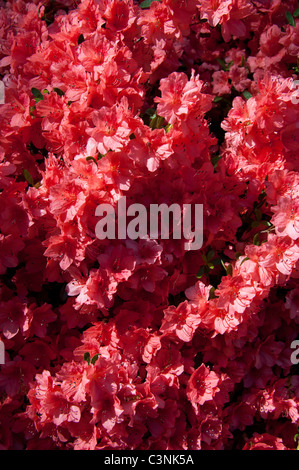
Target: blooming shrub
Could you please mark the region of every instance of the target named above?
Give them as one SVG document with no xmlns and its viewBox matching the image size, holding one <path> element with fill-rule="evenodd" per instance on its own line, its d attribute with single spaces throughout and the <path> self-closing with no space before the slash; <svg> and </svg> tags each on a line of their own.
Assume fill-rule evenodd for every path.
<svg viewBox="0 0 299 470">
<path fill-rule="evenodd" d="M 5 88 L 5 101 L 0 110 L 0 269 L 1 281 L 0 338 L 5 346 L 5 364 L 0 366 L 0 449 L 54 450 L 59 449 L 197 450 L 202 449 L 295 449 L 299 422 L 299 382 L 291 359 L 291 345 L 298 335 L 299 185 L 298 167 L 299 105 L 294 81 L 298 78 L 299 16 L 297 1 L 209 0 L 172 0 L 152 1 L 114 0 L 0 1 L 0 72 Z M 184 250 L 184 239 L 131 239 L 99 240 L 95 235 L 95 208 L 104 202 L 115 206 L 123 195 L 133 204 L 203 204 L 204 244 L 199 251 Z"/>
</svg>

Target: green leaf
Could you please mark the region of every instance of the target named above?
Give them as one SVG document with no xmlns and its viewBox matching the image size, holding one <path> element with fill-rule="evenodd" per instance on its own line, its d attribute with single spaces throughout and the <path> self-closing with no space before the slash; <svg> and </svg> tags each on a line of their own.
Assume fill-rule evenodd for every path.
<svg viewBox="0 0 299 470">
<path fill-rule="evenodd" d="M 299 8 L 298 8 L 294 11 L 293 16 L 295 18 L 297 18 L 299 15 Z"/>
<path fill-rule="evenodd" d="M 104 155 L 99 152 L 98 151 L 97 161 L 101 160 L 105 155 Z"/>
<path fill-rule="evenodd" d="M 216 168 L 216 167 L 218 163 L 221 159 L 222 157 L 219 155 L 217 155 L 211 158 L 211 162 L 214 168 Z"/>
<path fill-rule="evenodd" d="M 30 173 L 27 169 L 24 169 L 23 174 L 26 180 L 29 184 L 29 185 L 34 186 L 34 182 L 32 177 Z"/>
<path fill-rule="evenodd" d="M 222 96 L 216 96 L 213 100 L 214 103 L 216 103 L 220 102 L 223 98 Z"/>
<path fill-rule="evenodd" d="M 209 297 L 208 301 L 209 300 L 213 299 L 218 298 L 215 294 L 215 292 L 216 288 L 214 287 L 212 287 L 209 292 Z"/>
<path fill-rule="evenodd" d="M 217 61 L 221 67 L 225 70 L 227 66 L 224 60 L 219 58 L 217 58 Z"/>
<path fill-rule="evenodd" d="M 31 87 L 31 91 L 33 95 L 35 98 L 36 103 L 37 103 L 42 100 L 43 100 L 43 95 L 38 89 L 33 87 L 32 89 Z"/>
<path fill-rule="evenodd" d="M 224 262 L 221 258 L 221 264 L 222 266 L 225 270 L 226 272 L 226 267 Z"/>
<path fill-rule="evenodd" d="M 252 95 L 249 91 L 245 90 L 243 93 L 244 98 L 247 100 L 251 98 L 252 96 Z"/>
<path fill-rule="evenodd" d="M 86 161 L 93 161 L 97 166 L 97 160 L 92 156 L 88 156 L 87 158 L 86 156 Z"/>
<path fill-rule="evenodd" d="M 230 67 L 233 65 L 233 61 L 231 61 L 228 63 L 226 63 L 223 59 L 217 58 L 217 61 L 225 71 L 229 71 Z"/>
<path fill-rule="evenodd" d="M 49 91 L 46 89 L 44 89 L 42 93 L 45 94 L 49 94 Z"/>
<path fill-rule="evenodd" d="M 57 88 L 54 88 L 54 91 L 61 97 L 65 95 L 65 91 L 64 93 L 61 89 Z"/>
<path fill-rule="evenodd" d="M 144 0 L 140 5 L 140 6 L 142 9 L 149 8 L 151 4 L 152 3 L 154 2 L 152 1 L 162 1 L 160 0 Z"/>
<path fill-rule="evenodd" d="M 212 260 L 215 254 L 215 251 L 214 250 L 210 250 L 207 254 L 207 260 L 210 261 Z"/>
<path fill-rule="evenodd" d="M 156 114 L 155 113 L 151 119 L 151 121 L 149 127 L 152 129 L 159 129 L 163 127 L 164 121 L 164 117 L 160 116 Z"/>
<path fill-rule="evenodd" d="M 293 15 L 292 16 L 291 12 L 287 11 L 285 14 L 286 18 L 288 22 L 291 26 L 295 27 L 295 21 Z"/>
<path fill-rule="evenodd" d="M 259 235 L 259 233 L 256 233 L 253 238 L 253 244 L 257 246 L 261 245 L 260 244 Z"/>
<path fill-rule="evenodd" d="M 205 266 L 202 266 L 198 272 L 196 276 L 198 280 L 199 279 L 205 274 Z"/>
<path fill-rule="evenodd" d="M 89 352 L 85 352 L 84 355 L 84 362 L 85 360 L 88 364 L 89 365 L 90 363 L 90 359 L 91 361 L 90 357 L 90 353 Z"/>
<path fill-rule="evenodd" d="M 226 268 L 227 274 L 228 275 L 232 277 L 233 271 L 233 269 L 232 264 L 228 264 Z"/>
<path fill-rule="evenodd" d="M 93 356 L 90 362 L 91 362 L 92 365 L 94 365 L 99 356 L 99 354 L 97 354 Z"/>
<path fill-rule="evenodd" d="M 226 272 L 226 273 L 228 276 L 232 276 L 233 270 L 232 264 L 228 264 L 227 266 L 221 258 L 221 263 Z"/>
<path fill-rule="evenodd" d="M 249 257 L 245 257 L 240 264 L 240 266 L 246 261 L 250 259 Z"/>
</svg>

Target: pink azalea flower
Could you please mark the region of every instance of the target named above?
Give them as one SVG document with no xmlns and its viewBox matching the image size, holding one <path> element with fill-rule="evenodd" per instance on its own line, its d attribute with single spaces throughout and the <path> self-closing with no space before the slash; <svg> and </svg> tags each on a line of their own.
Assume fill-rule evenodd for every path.
<svg viewBox="0 0 299 470">
<path fill-rule="evenodd" d="M 187 395 L 193 406 L 197 409 L 206 402 L 212 400 L 219 389 L 217 386 L 219 382 L 219 378 L 215 372 L 208 370 L 210 369 L 203 364 L 195 370 L 191 376 L 188 382 L 187 389 Z"/>
<path fill-rule="evenodd" d="M 217 305 L 218 308 L 223 308 L 232 312 L 243 313 L 246 308 L 249 307 L 252 301 L 258 293 L 257 287 L 250 282 L 246 283 L 241 276 L 229 277 L 228 276 L 223 279 L 221 283 L 215 292 L 215 295 L 218 296 Z"/>
<path fill-rule="evenodd" d="M 261 435 L 255 433 L 253 437 L 253 439 L 249 440 L 243 448 L 243 450 L 285 450 L 286 448 L 283 443 L 281 438 L 265 433 Z"/>
<path fill-rule="evenodd" d="M 161 80 L 160 91 L 161 89 L 161 98 L 155 98 L 155 100 L 158 104 L 157 109 L 158 115 L 162 116 L 167 120 L 169 124 L 173 124 L 178 120 L 184 120 L 191 110 L 195 105 L 199 113 L 204 113 L 209 110 L 211 101 L 210 100 L 210 96 L 202 93 L 203 82 L 196 76 L 194 70 L 189 81 L 186 74 L 174 72 L 166 78 Z"/>
<path fill-rule="evenodd" d="M 274 216 L 272 217 L 271 221 L 275 227 L 277 235 L 282 236 L 288 236 L 292 239 L 296 241 L 299 236 L 299 200 L 293 200 L 288 197 L 280 197 L 276 206 L 273 206 L 271 210 L 274 212 Z"/>
<path fill-rule="evenodd" d="M 164 318 L 160 330 L 163 333 L 169 334 L 172 332 L 181 340 L 186 342 L 190 342 L 197 328 L 201 321 L 200 315 L 197 309 L 193 307 L 186 301 L 175 308 L 172 306 L 168 307 L 164 312 Z"/>
<path fill-rule="evenodd" d="M 105 107 L 94 111 L 92 117 L 94 127 L 90 128 L 86 131 L 97 143 L 97 149 L 101 154 L 105 154 L 110 150 L 114 151 L 119 150 L 127 143 L 129 135 L 135 130 L 130 125 L 130 116 L 128 112 L 128 103 L 124 100 L 122 105 L 115 105 L 111 108 Z"/>
</svg>

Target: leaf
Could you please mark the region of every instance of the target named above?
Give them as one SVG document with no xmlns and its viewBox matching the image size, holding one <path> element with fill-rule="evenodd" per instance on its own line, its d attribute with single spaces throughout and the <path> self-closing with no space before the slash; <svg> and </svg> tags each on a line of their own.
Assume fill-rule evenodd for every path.
<svg viewBox="0 0 299 470">
<path fill-rule="evenodd" d="M 288 22 L 291 26 L 295 27 L 295 21 L 293 15 L 292 16 L 291 12 L 287 11 L 285 14 L 286 18 Z"/>
<path fill-rule="evenodd" d="M 261 245 L 260 244 L 259 235 L 259 233 L 256 233 L 253 238 L 253 244 L 257 246 Z"/>
<path fill-rule="evenodd" d="M 249 257 L 246 257 L 241 261 L 240 266 L 246 261 L 250 259 Z"/>
<path fill-rule="evenodd" d="M 38 89 L 33 87 L 32 89 L 31 87 L 31 91 L 33 95 L 35 98 L 36 103 L 37 103 L 42 100 L 43 100 L 43 95 Z"/>
<path fill-rule="evenodd" d="M 155 113 L 151 119 L 151 121 L 149 127 L 152 129 L 159 129 L 163 127 L 164 121 L 164 117 L 160 116 L 156 114 Z"/>
<path fill-rule="evenodd" d="M 215 294 L 215 292 L 216 288 L 214 287 L 212 287 L 209 292 L 209 296 L 208 300 L 209 300 L 213 299 L 218 298 Z"/>
<path fill-rule="evenodd" d="M 227 266 L 221 258 L 221 263 L 226 272 L 226 273 L 228 276 L 232 276 L 233 270 L 232 264 L 228 264 Z"/>
<path fill-rule="evenodd" d="M 233 271 L 233 269 L 232 264 L 228 264 L 226 268 L 227 274 L 228 275 L 232 277 Z"/>
<path fill-rule="evenodd" d="M 244 98 L 247 100 L 251 98 L 252 96 L 252 95 L 249 91 L 245 90 L 243 93 Z"/>
<path fill-rule="evenodd" d="M 223 59 L 217 58 L 217 61 L 225 71 L 229 71 L 230 67 L 233 65 L 233 61 L 231 61 L 228 63 L 226 63 Z"/>
<path fill-rule="evenodd" d="M 221 66 L 225 71 L 227 66 L 227 65 L 223 59 L 217 58 L 217 61 Z"/>
<path fill-rule="evenodd" d="M 210 261 L 212 260 L 215 254 L 215 251 L 214 250 L 210 250 L 207 254 L 207 260 Z"/>
<path fill-rule="evenodd" d="M 64 93 L 61 89 L 57 88 L 54 88 L 54 91 L 61 97 L 65 95 L 65 91 Z"/>
<path fill-rule="evenodd" d="M 196 276 L 197 278 L 198 279 L 199 279 L 204 275 L 205 271 L 205 266 L 202 266 L 198 272 Z"/>
<path fill-rule="evenodd" d="M 299 15 L 299 8 L 298 8 L 294 11 L 293 16 L 295 18 L 297 18 Z"/>
<path fill-rule="evenodd" d="M 220 102 L 223 98 L 222 96 L 216 96 L 213 100 L 214 103 L 216 103 Z"/>
<path fill-rule="evenodd" d="M 222 157 L 219 155 L 215 155 L 217 156 L 212 157 L 211 162 L 214 168 L 216 168 L 217 164 L 218 164 L 219 160 L 221 160 Z"/>
<path fill-rule="evenodd" d="M 97 354 L 93 356 L 90 362 L 91 362 L 92 365 L 94 365 L 97 360 L 99 356 L 99 354 Z"/>
<path fill-rule="evenodd" d="M 29 185 L 34 186 L 34 182 L 32 177 L 30 173 L 27 169 L 24 169 L 23 174 L 26 180 L 29 184 Z"/>
<path fill-rule="evenodd" d="M 223 260 L 221 258 L 221 263 L 225 271 L 226 271 L 226 266 Z"/>
<path fill-rule="evenodd" d="M 89 352 L 85 352 L 84 355 L 84 362 L 85 360 L 88 364 L 89 366 L 90 362 L 90 354 Z"/>
<path fill-rule="evenodd" d="M 86 161 L 93 161 L 97 166 L 97 162 L 96 159 L 92 156 L 88 156 L 87 158 L 86 156 Z"/>
<path fill-rule="evenodd" d="M 140 5 L 140 6 L 142 9 L 149 8 L 152 2 L 153 4 L 153 1 L 159 1 L 159 2 L 162 0 L 144 0 Z"/>
</svg>

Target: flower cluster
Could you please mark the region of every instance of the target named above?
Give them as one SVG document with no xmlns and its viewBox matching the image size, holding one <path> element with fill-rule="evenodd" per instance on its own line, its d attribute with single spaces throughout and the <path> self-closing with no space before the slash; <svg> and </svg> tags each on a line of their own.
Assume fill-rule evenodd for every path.
<svg viewBox="0 0 299 470">
<path fill-rule="evenodd" d="M 5 364 L 0 366 L 0 448 L 38 450 L 105 450 L 296 449 L 299 423 L 299 382 L 291 359 L 293 342 L 297 339 L 299 318 L 299 185 L 298 164 L 299 121 L 298 92 L 299 13 L 297 1 L 209 0 L 172 0 L 150 1 L 116 0 L 0 1 L 0 72 L 5 94 L 0 110 L 0 338 L 5 347 Z M 154 204 L 203 204 L 203 246 L 199 251 L 185 250 L 185 240 L 172 238 L 99 240 L 95 233 L 97 207 L 102 204 L 116 205 L 124 195 L 129 203 Z"/>
</svg>

